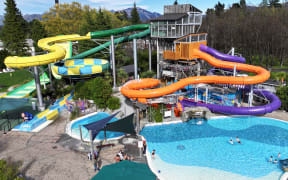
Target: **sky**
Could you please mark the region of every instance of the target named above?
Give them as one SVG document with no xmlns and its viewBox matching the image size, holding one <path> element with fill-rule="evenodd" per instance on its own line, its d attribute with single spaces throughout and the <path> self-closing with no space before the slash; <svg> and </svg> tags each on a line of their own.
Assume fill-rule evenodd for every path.
<svg viewBox="0 0 288 180">
<path fill-rule="evenodd" d="M 90 7 L 97 8 L 101 7 L 110 10 L 121 10 L 130 7 L 132 7 L 134 2 L 136 2 L 137 7 L 140 7 L 149 11 L 153 12 L 157 12 L 163 15 L 163 6 L 173 4 L 174 0 L 59 0 L 60 3 L 70 3 L 76 1 L 84 5 L 89 5 Z M 22 15 L 29 14 L 42 14 L 47 11 L 48 11 L 51 6 L 52 8 L 56 0 L 15 0 L 18 8 L 21 11 Z M 204 12 L 205 12 L 207 8 L 213 8 L 215 4 L 219 1 L 225 4 L 225 8 L 230 6 L 234 3 L 240 0 L 178 0 L 178 4 L 191 4 Z M 4 2 L 7 0 L 0 0 L 0 15 L 3 15 L 5 12 L 5 6 Z M 247 5 L 259 5 L 262 0 L 246 0 Z"/>
</svg>

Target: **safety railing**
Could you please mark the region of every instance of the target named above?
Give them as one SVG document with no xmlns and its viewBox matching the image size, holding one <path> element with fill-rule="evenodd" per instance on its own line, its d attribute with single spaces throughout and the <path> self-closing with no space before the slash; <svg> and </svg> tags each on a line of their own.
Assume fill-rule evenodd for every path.
<svg viewBox="0 0 288 180">
<path fill-rule="evenodd" d="M 207 33 L 202 33 L 200 34 L 190 34 L 174 41 L 174 51 L 164 51 L 163 53 L 163 57 L 164 59 L 173 60 L 180 60 L 178 59 L 191 60 L 197 58 L 197 56 L 193 55 L 192 51 L 193 49 L 197 49 L 199 48 L 201 44 L 206 45 L 207 45 Z"/>
</svg>

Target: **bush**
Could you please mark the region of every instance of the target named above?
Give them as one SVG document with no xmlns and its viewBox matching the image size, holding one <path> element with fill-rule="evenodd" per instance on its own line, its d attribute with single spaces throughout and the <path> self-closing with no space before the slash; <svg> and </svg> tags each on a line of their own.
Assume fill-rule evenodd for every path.
<svg viewBox="0 0 288 180">
<path fill-rule="evenodd" d="M 112 97 L 114 96 L 111 97 L 108 99 L 107 106 L 110 110 L 114 110 L 119 109 L 121 104 L 120 103 L 120 99 L 117 97 Z"/>
<path fill-rule="evenodd" d="M 71 121 L 79 117 L 80 110 L 79 107 L 76 106 L 75 109 L 74 108 L 71 112 L 70 119 Z"/>
<path fill-rule="evenodd" d="M 163 122 L 163 116 L 160 110 L 160 108 L 156 109 L 156 111 L 154 117 L 155 121 L 158 123 L 159 122 Z"/>
<path fill-rule="evenodd" d="M 288 86 L 283 86 L 285 87 L 279 87 L 277 90 L 276 96 L 277 95 L 281 101 L 281 107 L 280 109 L 288 111 Z"/>
<path fill-rule="evenodd" d="M 148 71 L 141 73 L 141 76 L 139 77 L 144 78 L 153 78 L 155 75 L 156 74 L 152 71 Z"/>
<path fill-rule="evenodd" d="M 24 180 L 24 178 L 22 178 L 18 177 L 19 173 L 20 173 L 19 168 L 21 165 L 21 163 L 14 163 L 9 160 L 8 161 L 4 160 L 0 160 L 0 179 L 3 180 Z"/>
<path fill-rule="evenodd" d="M 93 79 L 92 79 L 83 83 L 84 82 L 77 83 L 76 87 L 75 88 L 75 95 L 74 99 L 88 99 L 93 100 L 97 107 L 100 108 L 107 108 L 108 99 L 111 97 L 112 93 L 112 88 L 111 84 L 107 81 L 100 77 L 98 77 Z"/>
</svg>

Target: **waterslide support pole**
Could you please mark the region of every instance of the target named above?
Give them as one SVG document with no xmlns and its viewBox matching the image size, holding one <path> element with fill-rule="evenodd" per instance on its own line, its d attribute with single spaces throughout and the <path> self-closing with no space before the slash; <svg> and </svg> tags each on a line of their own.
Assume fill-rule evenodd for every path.
<svg viewBox="0 0 288 180">
<path fill-rule="evenodd" d="M 137 63 L 137 40 L 135 39 L 133 39 L 133 48 L 134 62 L 134 79 L 138 79 Z"/>
<path fill-rule="evenodd" d="M 51 90 L 55 89 L 53 87 L 52 76 L 52 72 L 51 74 L 52 71 L 51 64 L 48 64 L 49 74 L 50 88 Z"/>
<path fill-rule="evenodd" d="M 114 37 L 115 36 L 111 35 L 111 51 L 112 65 L 113 79 L 113 88 L 115 91 L 117 87 L 116 84 L 116 71 L 115 60 L 114 45 Z"/>
<path fill-rule="evenodd" d="M 92 158 L 96 158 L 94 156 L 94 148 L 93 141 L 92 132 L 93 131 L 89 130 L 90 141 L 91 151 L 91 155 L 94 157 Z"/>
<path fill-rule="evenodd" d="M 233 76 L 235 77 L 237 72 L 236 71 L 236 65 L 234 65 L 233 72 Z"/>
<path fill-rule="evenodd" d="M 35 84 L 37 93 L 37 97 L 39 105 L 38 107 L 39 111 L 44 111 L 45 107 L 43 104 L 43 98 L 41 92 L 41 87 L 39 75 L 38 68 L 37 66 L 32 67 L 34 68 L 34 72 Z"/>
<path fill-rule="evenodd" d="M 82 132 L 81 125 L 79 125 L 79 129 L 81 142 L 83 142 Z"/>
<path fill-rule="evenodd" d="M 139 112 L 139 108 L 136 108 L 136 129 L 137 127 L 136 133 L 139 134 L 140 130 L 140 125 Z"/>
<path fill-rule="evenodd" d="M 248 103 L 249 107 L 252 107 L 253 97 L 253 85 L 251 85 L 250 88 L 249 99 Z"/>
<path fill-rule="evenodd" d="M 151 40 L 149 40 L 148 43 L 149 59 L 149 71 L 152 71 L 152 65 L 151 62 L 152 64 L 151 60 L 152 56 L 151 58 Z"/>
<path fill-rule="evenodd" d="M 160 51 L 159 46 L 159 42 L 158 38 L 156 42 L 157 50 L 157 79 L 161 78 L 160 77 L 160 69 L 159 65 L 160 61 L 160 54 L 159 50 Z"/>
<path fill-rule="evenodd" d="M 199 88 L 195 87 L 195 102 L 198 102 L 198 89 Z"/>
<path fill-rule="evenodd" d="M 197 65 L 197 76 L 200 76 L 201 67 L 200 66 L 200 62 L 198 62 Z"/>
<path fill-rule="evenodd" d="M 207 105 L 208 101 L 208 87 L 206 87 L 206 91 L 205 94 L 206 92 L 205 102 Z"/>
</svg>

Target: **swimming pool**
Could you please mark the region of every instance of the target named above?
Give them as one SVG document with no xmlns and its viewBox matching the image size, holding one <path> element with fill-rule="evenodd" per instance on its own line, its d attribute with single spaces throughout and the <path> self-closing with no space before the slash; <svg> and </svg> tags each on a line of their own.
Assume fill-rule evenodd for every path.
<svg viewBox="0 0 288 180">
<path fill-rule="evenodd" d="M 201 125 L 196 125 L 191 122 L 165 125 L 147 126 L 140 132 L 146 139 L 150 153 L 154 148 L 156 151 L 156 160 L 150 160 L 150 167 L 156 172 L 160 171 L 160 177 L 167 179 L 172 179 L 174 178 L 181 179 L 212 179 L 279 179 L 282 173 L 279 164 L 274 164 L 267 161 L 272 154 L 274 160 L 280 151 L 281 155 L 280 159 L 288 158 L 288 124 L 288 123 L 272 119 L 260 117 L 224 117 L 210 120 Z M 242 144 L 235 143 L 232 145 L 228 142 L 231 137 L 235 140 L 238 135 Z"/>
<path fill-rule="evenodd" d="M 80 139 L 80 134 L 79 125 L 85 125 L 90 123 L 95 122 L 102 119 L 107 117 L 110 116 L 108 113 L 102 112 L 97 112 L 99 113 L 94 113 L 90 115 L 84 117 L 77 120 L 72 121 L 71 125 L 69 125 L 70 127 L 69 131 L 68 129 L 68 134 L 75 138 Z M 106 133 L 107 139 L 120 137 L 120 136 L 124 135 L 124 133 L 108 131 Z M 85 127 L 81 126 L 83 140 L 88 141 L 90 140 L 89 132 Z M 105 138 L 104 131 L 101 131 L 96 137 L 95 139 L 98 140 L 104 140 Z M 113 122 L 118 120 L 118 119 L 114 117 L 108 122 Z"/>
</svg>

